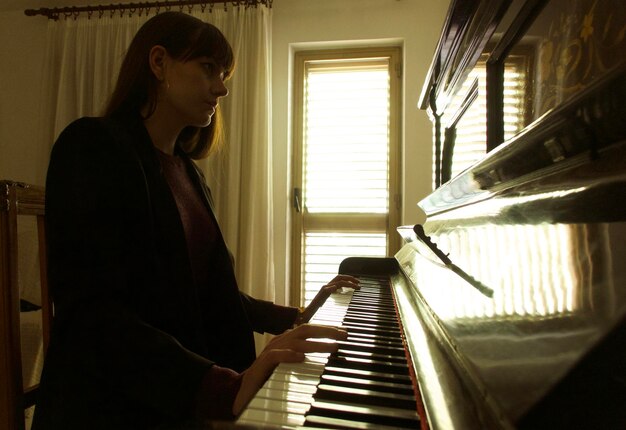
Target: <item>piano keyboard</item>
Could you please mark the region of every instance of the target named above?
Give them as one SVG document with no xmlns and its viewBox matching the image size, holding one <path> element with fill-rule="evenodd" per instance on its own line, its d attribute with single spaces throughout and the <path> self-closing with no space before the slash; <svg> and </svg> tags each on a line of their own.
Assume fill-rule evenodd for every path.
<svg viewBox="0 0 626 430">
<path fill-rule="evenodd" d="M 302 428 L 313 427 L 363 429 L 420 428 L 413 385 L 410 377 L 397 316 L 388 279 L 360 277 L 360 290 L 341 291 L 331 295 L 310 321 L 311 323 L 344 327 L 348 332 L 348 339 L 339 342 L 339 350 L 332 354 L 308 353 L 303 363 L 281 363 L 242 413 L 237 422 L 242 425 L 284 428 Z"/>
</svg>

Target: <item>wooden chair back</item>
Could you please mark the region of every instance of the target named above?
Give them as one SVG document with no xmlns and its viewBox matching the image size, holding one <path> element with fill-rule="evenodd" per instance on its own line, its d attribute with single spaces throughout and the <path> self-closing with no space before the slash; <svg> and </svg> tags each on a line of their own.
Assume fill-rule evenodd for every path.
<svg viewBox="0 0 626 430">
<path fill-rule="evenodd" d="M 0 429 L 23 430 L 25 426 L 25 410 L 35 404 L 38 385 L 24 387 L 22 368 L 22 361 L 19 271 L 18 244 L 18 221 L 26 217 L 36 217 L 37 244 L 39 264 L 39 277 L 41 289 L 41 303 L 43 350 L 45 354 L 49 340 L 52 317 L 52 302 L 48 292 L 46 247 L 44 213 L 45 207 L 44 188 L 2 179 L 0 183 L 0 396 Z"/>
</svg>

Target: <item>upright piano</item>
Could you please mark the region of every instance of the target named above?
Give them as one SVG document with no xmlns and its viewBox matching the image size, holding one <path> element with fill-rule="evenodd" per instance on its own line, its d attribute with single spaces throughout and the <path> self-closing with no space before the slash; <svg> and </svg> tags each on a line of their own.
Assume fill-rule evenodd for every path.
<svg viewBox="0 0 626 430">
<path fill-rule="evenodd" d="M 394 257 L 377 259 L 354 257 L 344 260 L 339 271 L 361 277 L 361 291 L 335 293 L 315 315 L 314 322 L 346 326 L 350 336 L 333 356 L 310 354 L 302 365 L 280 365 L 238 420 L 239 426 L 270 427 L 485 429 L 626 429 L 626 258 L 626 208 L 626 7 L 622 0 L 452 0 L 418 107 L 428 111 L 434 127 L 434 192 L 418 203 L 427 216 L 425 225 L 398 227 L 405 244 Z"/>
</svg>

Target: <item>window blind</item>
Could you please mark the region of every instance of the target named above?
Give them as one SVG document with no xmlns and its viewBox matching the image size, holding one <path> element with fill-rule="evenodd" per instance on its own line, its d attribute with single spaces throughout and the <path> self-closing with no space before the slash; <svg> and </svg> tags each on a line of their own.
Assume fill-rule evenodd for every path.
<svg viewBox="0 0 626 430">
<path fill-rule="evenodd" d="M 307 70 L 305 120 L 305 155 L 304 174 L 306 194 L 304 198 L 306 209 L 310 212 L 386 213 L 388 209 L 389 107 L 389 76 L 387 63 L 343 69 L 318 67 Z"/>
</svg>

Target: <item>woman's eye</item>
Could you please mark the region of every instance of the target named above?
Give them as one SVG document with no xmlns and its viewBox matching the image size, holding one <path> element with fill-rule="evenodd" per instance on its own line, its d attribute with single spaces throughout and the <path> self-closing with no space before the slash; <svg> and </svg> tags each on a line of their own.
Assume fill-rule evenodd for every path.
<svg viewBox="0 0 626 430">
<path fill-rule="evenodd" d="M 201 63 L 203 67 L 204 67 L 207 74 L 208 75 L 212 76 L 214 75 L 218 75 L 223 82 L 226 78 L 226 73 L 223 69 L 213 62 L 207 62 L 205 63 Z"/>
</svg>

